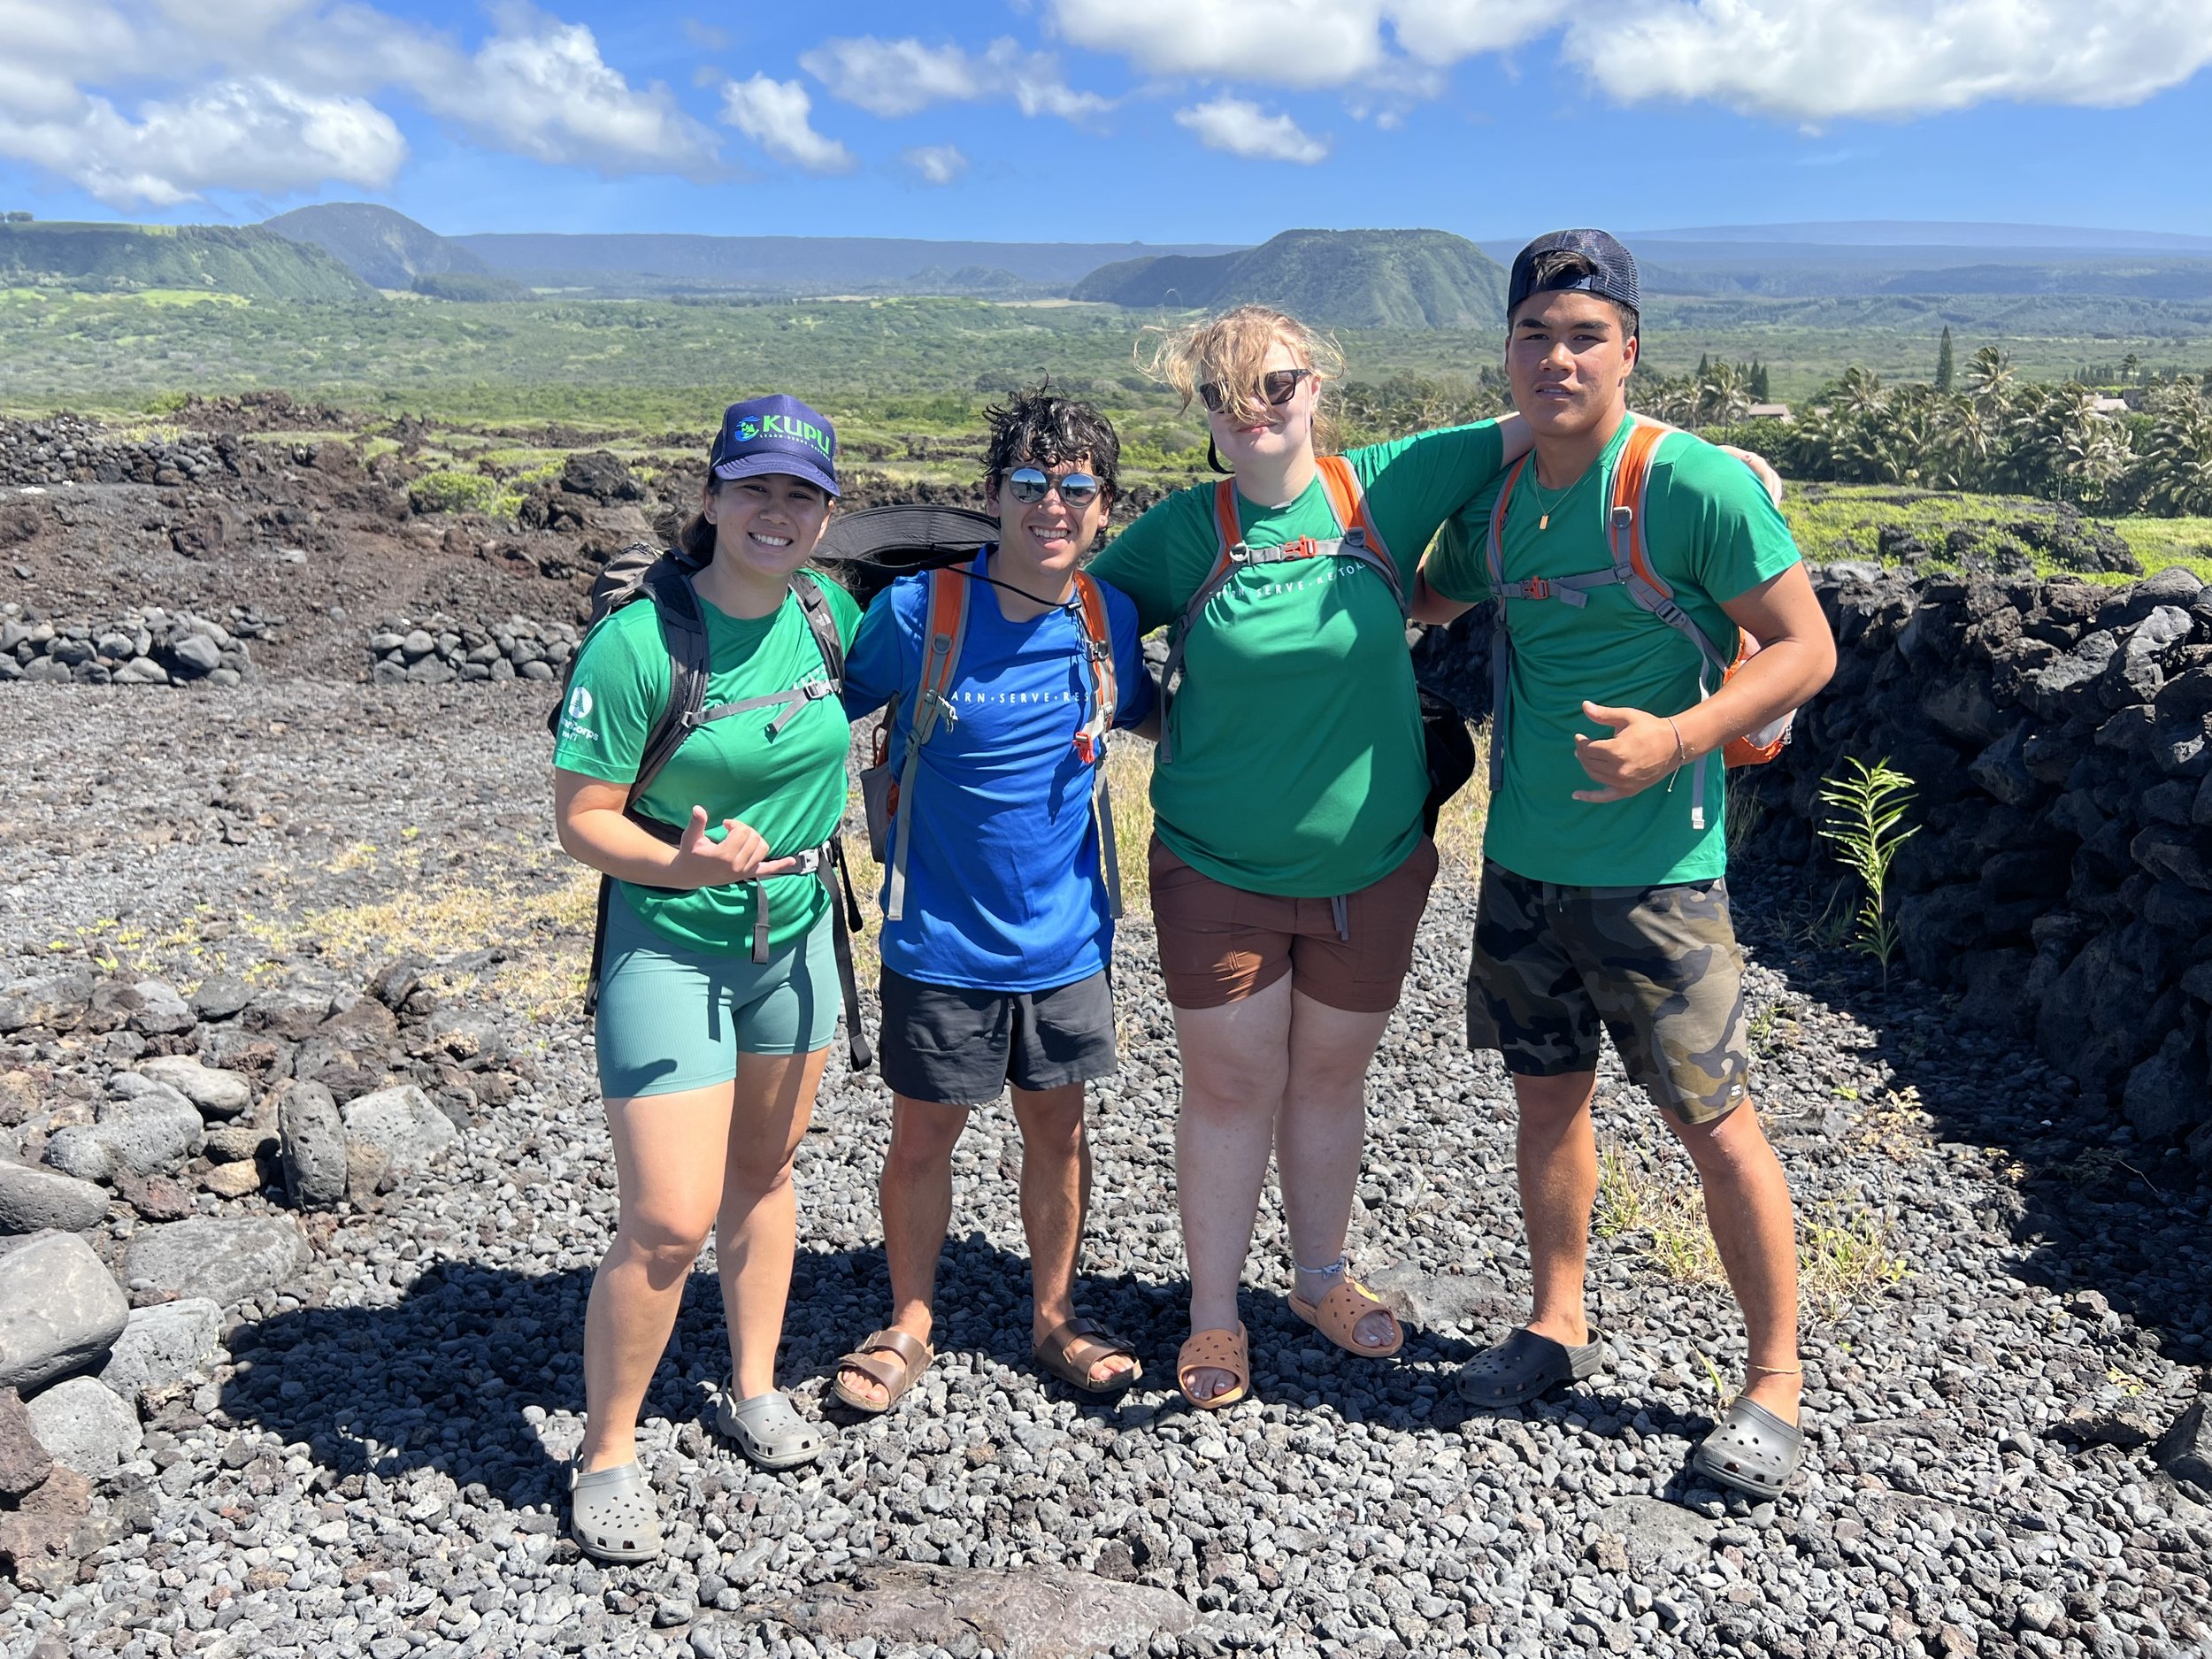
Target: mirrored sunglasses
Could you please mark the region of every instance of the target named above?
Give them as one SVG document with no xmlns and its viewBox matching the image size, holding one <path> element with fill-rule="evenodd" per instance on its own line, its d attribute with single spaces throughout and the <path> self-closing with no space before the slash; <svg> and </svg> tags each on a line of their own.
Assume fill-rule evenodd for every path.
<svg viewBox="0 0 2212 1659">
<path fill-rule="evenodd" d="M 1279 407 L 1286 403 L 1294 394 L 1300 382 L 1315 372 L 1308 367 L 1270 371 L 1262 376 L 1258 386 L 1267 405 Z M 1219 412 L 1230 402 L 1230 390 L 1227 381 L 1208 381 L 1196 388 L 1200 399 L 1210 412 Z"/>
<path fill-rule="evenodd" d="M 1042 501 L 1056 487 L 1064 504 L 1078 509 L 1087 505 L 1099 496 L 1102 488 L 1099 479 L 1087 472 L 1071 472 L 1055 480 L 1040 468 L 1025 466 L 1014 469 L 1006 476 L 1010 492 L 1017 502 L 1029 505 Z"/>
</svg>

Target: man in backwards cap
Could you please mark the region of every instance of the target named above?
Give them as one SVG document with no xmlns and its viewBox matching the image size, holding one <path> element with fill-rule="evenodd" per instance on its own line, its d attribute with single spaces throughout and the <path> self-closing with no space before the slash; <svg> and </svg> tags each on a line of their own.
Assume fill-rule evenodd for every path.
<svg viewBox="0 0 2212 1659">
<path fill-rule="evenodd" d="M 1517 1173 L 1532 1262 L 1534 1317 L 1462 1371 L 1461 1392 L 1478 1405 L 1514 1405 L 1602 1368 L 1605 1354 L 1584 1303 L 1587 1231 L 1599 1178 L 1591 1112 L 1601 1024 L 1698 1168 L 1715 1240 L 1748 1328 L 1747 1384 L 1696 1456 L 1708 1476 L 1761 1496 L 1779 1493 L 1801 1458 L 1793 1217 L 1783 1172 L 1747 1103 L 1742 959 L 1730 922 L 1725 880 L 1724 745 L 1778 724 L 1824 684 L 1834 668 L 1833 641 L 1785 523 L 1756 479 L 1735 459 L 1685 432 L 1657 432 L 1628 413 L 1625 388 L 1639 355 L 1637 270 L 1627 250 L 1602 230 L 1548 234 L 1520 252 L 1509 276 L 1507 368 L 1517 405 L 1535 434 L 1534 454 L 1445 528 L 1416 585 L 1416 618 L 1439 623 L 1489 597 L 1501 605 L 1502 673 L 1493 726 L 1494 780 L 1469 989 L 1470 1045 L 1501 1050 L 1519 1104 Z M 1733 674 L 1742 630 L 1757 649 Z"/>
</svg>

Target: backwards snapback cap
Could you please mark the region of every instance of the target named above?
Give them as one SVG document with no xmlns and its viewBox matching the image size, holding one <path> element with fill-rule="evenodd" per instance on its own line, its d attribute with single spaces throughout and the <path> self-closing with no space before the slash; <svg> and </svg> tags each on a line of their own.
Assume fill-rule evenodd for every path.
<svg viewBox="0 0 2212 1659">
<path fill-rule="evenodd" d="M 1507 312 L 1509 322 L 1520 304 L 1538 291 L 1586 291 L 1640 311 L 1638 270 L 1629 251 L 1608 232 L 1592 227 L 1553 231 L 1532 241 L 1516 257 L 1509 276 Z M 1534 266 L 1540 256 L 1557 250 L 1571 251 L 1586 257 L 1594 270 L 1575 280 L 1547 281 L 1539 288 Z"/>
<path fill-rule="evenodd" d="M 840 494 L 835 473 L 836 438 L 830 419 L 793 397 L 773 395 L 732 404 L 726 411 L 710 453 L 710 472 L 715 478 L 726 480 L 770 474 L 794 476 L 816 485 L 833 498 Z"/>
</svg>

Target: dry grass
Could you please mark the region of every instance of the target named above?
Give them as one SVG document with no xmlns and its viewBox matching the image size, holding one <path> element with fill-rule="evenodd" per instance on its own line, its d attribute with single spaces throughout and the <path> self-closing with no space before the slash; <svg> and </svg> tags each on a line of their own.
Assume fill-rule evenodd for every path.
<svg viewBox="0 0 2212 1659">
<path fill-rule="evenodd" d="M 505 952 L 507 959 L 488 971 L 433 973 L 432 984 L 451 995 L 480 990 L 541 1020 L 579 1010 L 596 895 L 596 877 L 572 866 L 554 887 L 530 889 L 505 880 L 485 885 L 450 879 L 403 891 L 385 900 L 269 919 L 242 919 L 241 929 L 260 939 L 276 954 L 311 949 L 331 963 L 355 965 L 379 957 L 411 955 L 435 961 L 493 948 Z"/>
<path fill-rule="evenodd" d="M 1475 769 L 1467 784 L 1440 809 L 1434 837 L 1441 866 L 1471 877 L 1479 874 L 1484 834 L 1490 798 L 1488 764 L 1490 729 L 1487 721 L 1475 730 Z"/>
<path fill-rule="evenodd" d="M 1594 1227 L 1599 1238 L 1619 1240 L 1670 1282 L 1688 1286 L 1724 1286 L 1725 1272 L 1711 1236 L 1701 1194 L 1695 1186 L 1640 1166 L 1617 1150 L 1602 1152 Z M 1906 1278 L 1909 1266 L 1893 1247 L 1888 1225 L 1860 1202 L 1827 1202 L 1800 1219 L 1799 1287 L 1804 1303 L 1824 1317 L 1833 1317 L 1853 1304 L 1869 1300 Z"/>
</svg>

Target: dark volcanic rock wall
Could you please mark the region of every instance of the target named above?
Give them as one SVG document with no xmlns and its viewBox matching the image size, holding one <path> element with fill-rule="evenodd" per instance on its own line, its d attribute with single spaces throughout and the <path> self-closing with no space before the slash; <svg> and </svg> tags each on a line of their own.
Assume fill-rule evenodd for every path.
<svg viewBox="0 0 2212 1659">
<path fill-rule="evenodd" d="M 2085 1101 L 2119 1108 L 2140 1134 L 2179 1140 L 2212 1165 L 2212 1100 L 2208 1100 L 2208 1024 L 2212 987 L 2212 590 L 2178 569 L 2128 587 L 1943 575 L 1917 580 L 1869 565 L 1839 565 L 1815 572 L 1840 650 L 1835 680 L 1801 715 L 1794 743 L 1774 765 L 1733 775 L 1765 809 L 1739 857 L 1802 865 L 1825 888 L 1836 872 L 1815 832 L 1821 789 L 1849 757 L 1888 761 L 1916 785 L 1909 820 L 1920 827 L 1897 855 L 1890 890 L 1910 972 L 1964 995 L 1963 1011 L 1978 1023 L 2033 1040 L 2046 1061 L 2078 1079 Z M 1487 611 L 1478 611 L 1416 647 L 1421 678 L 1475 718 L 1488 713 Z"/>
</svg>

